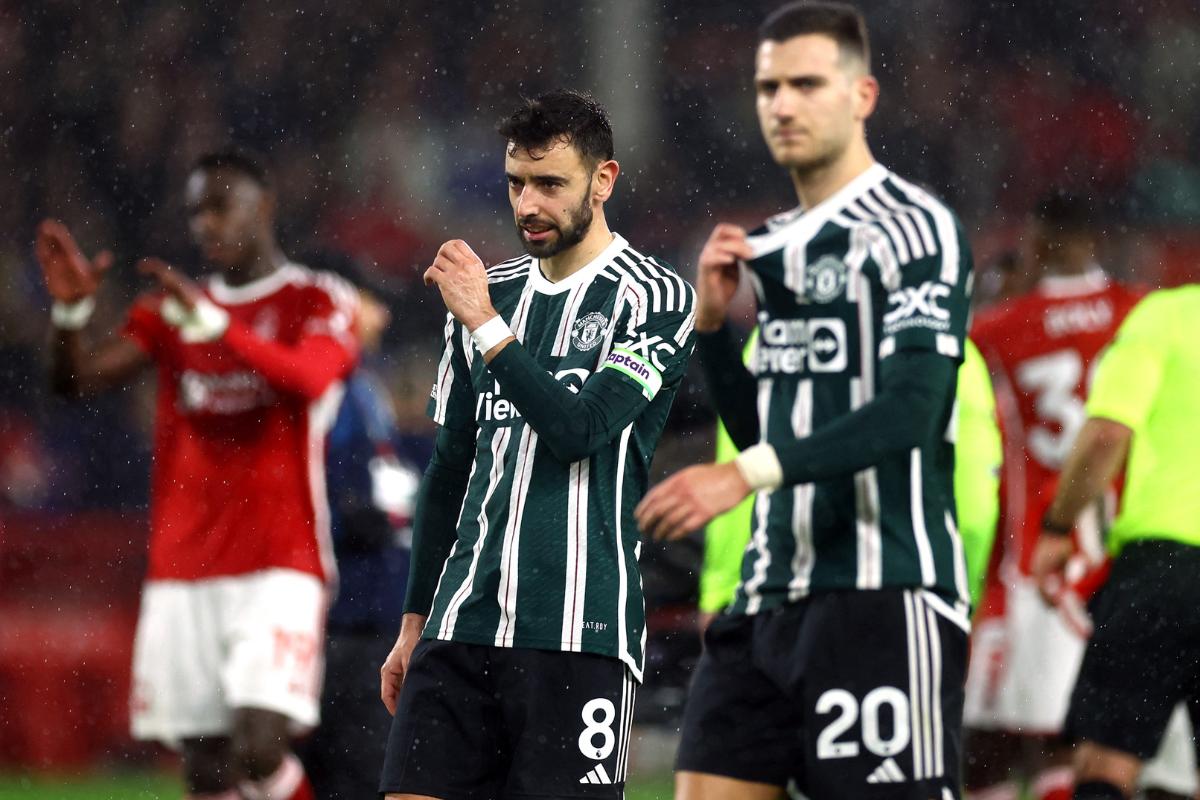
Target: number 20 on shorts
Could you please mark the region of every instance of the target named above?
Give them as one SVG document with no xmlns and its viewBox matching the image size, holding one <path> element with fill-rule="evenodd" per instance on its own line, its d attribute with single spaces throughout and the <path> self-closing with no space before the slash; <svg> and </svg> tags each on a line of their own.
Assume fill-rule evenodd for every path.
<svg viewBox="0 0 1200 800">
<path fill-rule="evenodd" d="M 880 757 L 893 756 L 903 751 L 911 740 L 908 697 L 900 689 L 889 686 L 880 686 L 867 693 L 860 704 L 856 697 L 846 689 L 830 689 L 821 694 L 816 703 L 815 710 L 818 715 L 837 714 L 823 728 L 817 738 L 817 759 L 853 758 L 860 754 L 860 742 L 846 735 L 860 721 L 861 744 L 871 753 Z M 886 737 L 882 736 L 881 714 L 884 706 L 890 707 L 891 733 Z"/>
</svg>

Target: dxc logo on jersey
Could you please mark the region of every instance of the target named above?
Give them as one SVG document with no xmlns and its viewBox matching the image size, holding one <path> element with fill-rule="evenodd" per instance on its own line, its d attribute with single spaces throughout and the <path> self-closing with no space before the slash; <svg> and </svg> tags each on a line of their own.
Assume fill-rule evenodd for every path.
<svg viewBox="0 0 1200 800">
<path fill-rule="evenodd" d="M 647 359 L 661 372 L 666 369 L 660 357 L 673 355 L 676 351 L 676 347 L 674 343 L 656 335 L 649 336 L 644 333 L 639 333 L 639 339 L 635 341 L 627 341 L 617 345 L 617 348 L 631 351 Z"/>
<path fill-rule="evenodd" d="M 950 312 L 938 305 L 939 300 L 951 296 L 951 287 L 940 282 L 926 281 L 915 287 L 904 287 L 888 296 L 888 304 L 896 307 L 885 314 L 883 318 L 885 335 L 891 335 L 899 331 L 915 327 L 922 327 L 942 331 L 949 330 Z"/>
<path fill-rule="evenodd" d="M 520 419 L 523 415 L 511 402 L 503 397 L 498 382 L 494 381 L 492 391 L 483 392 L 477 396 L 476 411 L 477 422 L 508 422 Z M 577 394 L 581 389 L 584 383 L 591 374 L 589 370 L 577 368 L 560 371 L 553 376 L 570 391 Z"/>
<path fill-rule="evenodd" d="M 771 373 L 795 374 L 804 372 L 831 373 L 845 370 L 848 362 L 846 325 L 843 320 L 836 318 L 814 318 L 810 319 L 780 319 L 762 323 L 759 345 L 755 357 L 758 374 Z"/>
</svg>

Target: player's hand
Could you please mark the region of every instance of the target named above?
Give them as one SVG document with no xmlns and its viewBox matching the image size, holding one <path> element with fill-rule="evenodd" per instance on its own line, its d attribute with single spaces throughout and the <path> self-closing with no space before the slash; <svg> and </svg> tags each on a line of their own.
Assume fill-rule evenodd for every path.
<svg viewBox="0 0 1200 800">
<path fill-rule="evenodd" d="M 1067 565 L 1075 551 L 1075 545 L 1071 537 L 1043 531 L 1037 541 L 1032 558 L 1031 570 L 1040 594 L 1045 602 L 1051 606 L 1056 606 L 1066 586 L 1065 572 Z"/>
<path fill-rule="evenodd" d="M 229 313 L 209 300 L 199 286 L 184 274 L 157 258 L 144 258 L 138 262 L 138 269 L 141 273 L 155 278 L 167 294 L 160 309 L 160 314 L 165 321 L 179 330 L 181 340 L 190 343 L 212 342 L 222 337 L 228 328 L 230 320 Z"/>
<path fill-rule="evenodd" d="M 66 304 L 73 304 L 92 296 L 96 292 L 101 281 L 113 262 L 113 254 L 105 249 L 90 260 L 83 254 L 67 227 L 56 220 L 46 219 L 38 227 L 35 243 L 35 252 L 43 273 L 44 280 L 48 291 L 55 301 Z"/>
<path fill-rule="evenodd" d="M 451 240 L 441 246 L 433 263 L 424 274 L 425 285 L 436 285 L 449 312 L 471 332 L 498 314 L 490 299 L 486 270 L 482 261 L 463 240 Z"/>
<path fill-rule="evenodd" d="M 164 291 L 187 309 L 192 309 L 203 296 L 203 292 L 197 284 L 185 275 L 158 258 L 148 257 L 140 260 L 137 265 L 138 272 L 156 279 Z"/>
<path fill-rule="evenodd" d="M 730 462 L 723 464 L 709 464 L 690 467 L 675 474 L 657 485 L 644 497 L 635 510 L 635 516 L 642 532 L 657 540 L 671 540 L 683 537 L 705 525 L 714 517 L 734 507 L 752 491 L 735 464 Z"/>
<path fill-rule="evenodd" d="M 381 668 L 381 698 L 390 714 L 395 715 L 398 698 L 412 653 L 421 636 L 427 618 L 422 615 L 407 612 L 403 617 L 400 633 L 395 644 Z"/>
<path fill-rule="evenodd" d="M 728 309 L 739 283 L 739 261 L 752 258 L 755 252 L 748 243 L 746 230 L 738 226 L 722 223 L 715 227 L 700 254 L 696 282 L 697 295 L 695 329 L 700 332 L 710 332 L 719 329 L 726 319 Z"/>
</svg>

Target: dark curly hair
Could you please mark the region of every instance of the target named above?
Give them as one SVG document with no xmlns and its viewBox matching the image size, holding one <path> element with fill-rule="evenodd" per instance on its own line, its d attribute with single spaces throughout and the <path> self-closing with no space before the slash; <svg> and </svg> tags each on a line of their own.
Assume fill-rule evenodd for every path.
<svg viewBox="0 0 1200 800">
<path fill-rule="evenodd" d="M 592 166 L 613 157 L 613 134 L 607 112 L 590 94 L 574 90 L 562 89 L 549 92 L 532 99 L 526 98 L 520 108 L 497 124 L 498 133 L 516 147 L 532 153 L 558 141 L 564 141 L 575 147 L 585 161 Z"/>
<path fill-rule="evenodd" d="M 271 189 L 271 183 L 269 174 L 263 162 L 263 157 L 243 147 L 231 146 L 217 150 L 210 151 L 201 155 L 193 162 L 191 172 L 200 171 L 209 172 L 220 169 L 230 169 L 240 173 L 252 180 L 264 189 Z"/>
</svg>

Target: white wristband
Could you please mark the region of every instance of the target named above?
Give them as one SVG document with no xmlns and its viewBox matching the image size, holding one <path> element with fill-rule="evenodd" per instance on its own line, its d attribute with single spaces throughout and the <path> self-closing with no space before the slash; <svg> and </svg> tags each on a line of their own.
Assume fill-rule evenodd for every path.
<svg viewBox="0 0 1200 800">
<path fill-rule="evenodd" d="M 506 339 L 514 335 L 507 324 L 499 314 L 492 318 L 475 329 L 470 334 L 476 348 L 481 354 L 485 354 Z"/>
<path fill-rule="evenodd" d="M 181 340 L 187 343 L 202 343 L 214 341 L 221 338 L 228 328 L 230 319 L 228 312 L 204 298 L 198 298 L 190 309 L 173 297 L 168 297 L 162 302 L 161 313 L 163 320 L 178 329 Z"/>
<path fill-rule="evenodd" d="M 753 491 L 778 489 L 782 484 L 783 478 L 782 466 L 773 447 L 765 443 L 759 443 L 748 448 L 737 456 L 734 462 L 742 476 Z"/>
<path fill-rule="evenodd" d="M 93 297 L 89 296 L 73 303 L 53 302 L 51 309 L 51 322 L 57 328 L 65 330 L 77 331 L 83 328 L 90 321 L 95 309 L 95 301 Z"/>
</svg>

